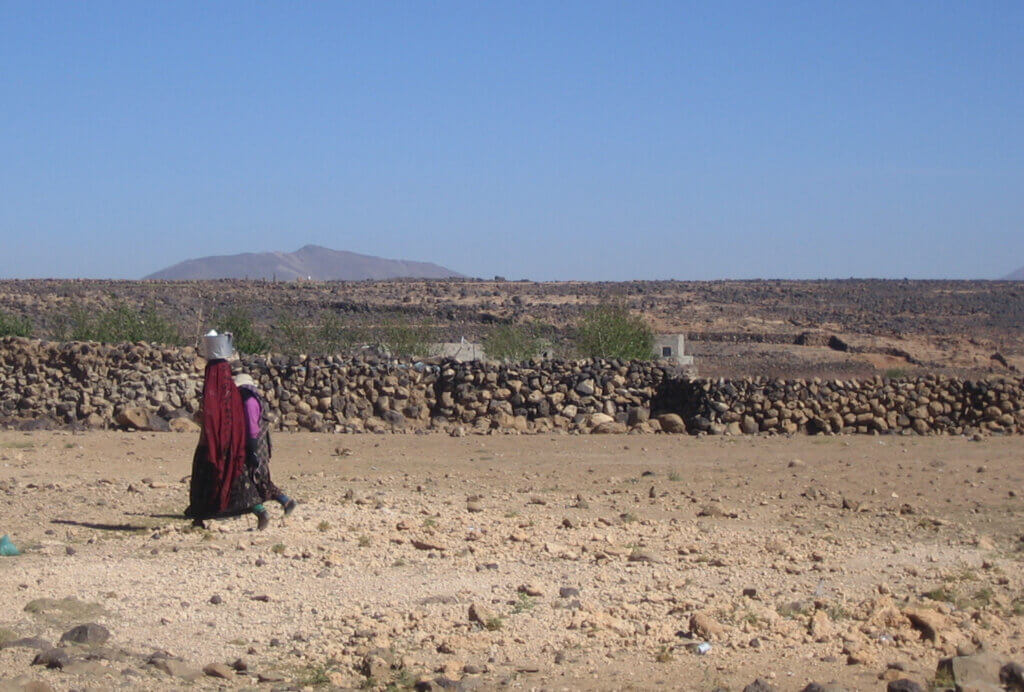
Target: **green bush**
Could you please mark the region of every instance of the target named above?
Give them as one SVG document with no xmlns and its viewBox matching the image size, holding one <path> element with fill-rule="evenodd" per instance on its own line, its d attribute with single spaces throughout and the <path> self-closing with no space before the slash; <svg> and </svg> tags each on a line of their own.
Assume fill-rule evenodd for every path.
<svg viewBox="0 0 1024 692">
<path fill-rule="evenodd" d="M 643 317 L 631 313 L 623 306 L 615 304 L 602 304 L 585 313 L 577 329 L 576 338 L 576 347 L 582 355 L 592 358 L 613 358 L 631 360 L 649 360 L 652 356 L 654 337 L 653 330 Z"/>
<path fill-rule="evenodd" d="M 413 324 L 395 319 L 389 319 L 374 327 L 371 331 L 371 342 L 395 358 L 410 358 L 427 356 L 434 336 L 434 328 L 428 324 Z"/>
<path fill-rule="evenodd" d="M 107 343 L 146 342 L 174 345 L 180 345 L 183 341 L 178 327 L 150 306 L 135 308 L 122 303 L 108 310 L 89 310 L 80 306 L 73 308 L 70 314 L 60 321 L 62 325 L 58 330 L 62 337 L 75 341 L 95 341 Z"/>
<path fill-rule="evenodd" d="M 0 312 L 0 337 L 9 336 L 27 337 L 31 336 L 33 327 L 31 321 L 27 318 L 14 315 L 10 315 L 4 312 Z"/>
<path fill-rule="evenodd" d="M 248 311 L 242 308 L 234 308 L 219 316 L 217 320 L 217 330 L 230 332 L 233 334 L 234 346 L 240 353 L 253 354 L 264 353 L 270 350 L 270 341 L 257 330 Z"/>
<path fill-rule="evenodd" d="M 365 335 L 360 324 L 345 324 L 337 314 L 324 311 L 320 316 L 319 322 L 315 329 L 314 336 L 314 341 L 319 352 L 328 355 L 340 354 L 349 355 L 355 352 L 360 345 L 365 341 Z"/>
<path fill-rule="evenodd" d="M 274 347 L 284 353 L 312 353 L 324 355 L 352 354 L 360 343 L 362 334 L 360 327 L 345 325 L 336 314 L 324 311 L 316 323 L 305 324 L 288 314 L 280 316 L 275 322 Z"/>
<path fill-rule="evenodd" d="M 526 324 L 514 325 L 510 324 L 496 327 L 487 334 L 483 341 L 483 346 L 488 358 L 513 362 L 521 362 L 532 358 L 542 352 L 547 342 L 541 335 L 538 326 L 533 324 Z"/>
</svg>

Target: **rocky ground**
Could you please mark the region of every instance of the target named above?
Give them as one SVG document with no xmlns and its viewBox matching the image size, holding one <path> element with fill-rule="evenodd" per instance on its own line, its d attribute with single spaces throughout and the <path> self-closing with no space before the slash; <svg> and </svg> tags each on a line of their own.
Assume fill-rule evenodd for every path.
<svg viewBox="0 0 1024 692">
<path fill-rule="evenodd" d="M 176 323 L 188 342 L 210 328 L 218 316 L 236 307 L 248 311 L 263 334 L 275 342 L 286 336 L 286 323 L 309 326 L 330 312 L 346 326 L 375 325 L 383 320 L 432 325 L 438 340 L 481 340 L 497 324 L 532 322 L 543 326 L 557 353 L 566 354 L 571 347 L 570 329 L 587 309 L 602 301 L 618 302 L 645 316 L 658 332 L 687 334 L 690 352 L 696 355 L 699 374 L 710 377 L 864 377 L 893 370 L 979 377 L 990 374 L 1013 375 L 1024 371 L 1024 281 L 922 281 L 870 280 L 814 281 L 717 281 L 549 282 L 464 280 L 332 282 L 185 281 L 0 280 L 0 312 L 30 319 L 37 338 L 57 335 L 75 311 L 95 312 L 121 304 L 152 307 Z"/>
<path fill-rule="evenodd" d="M 916 689 L 913 684 L 998 689 L 1000 669 L 1008 686 L 1021 671 L 1005 664 L 1024 661 L 1024 468 L 1019 437 L 981 439 L 877 436 L 749 437 L 514 435 L 475 436 L 278 434 L 275 438 L 275 479 L 302 503 L 287 520 L 274 505 L 272 527 L 259 533 L 249 517 L 214 523 L 209 530 L 194 530 L 182 519 L 194 434 L 0 432 L 0 534 L 8 534 L 23 554 L 0 559 L 0 689 L 286 689 L 328 687 L 587 689 L 806 689 Z"/>
</svg>

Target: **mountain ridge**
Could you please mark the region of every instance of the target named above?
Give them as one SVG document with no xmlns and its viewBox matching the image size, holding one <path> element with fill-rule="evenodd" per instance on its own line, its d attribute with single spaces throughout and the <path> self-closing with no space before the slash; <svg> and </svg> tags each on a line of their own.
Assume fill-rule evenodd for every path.
<svg viewBox="0 0 1024 692">
<path fill-rule="evenodd" d="M 1001 279 L 1003 280 L 1020 280 L 1024 281 L 1024 265 L 1016 270 L 1008 274 Z"/>
<path fill-rule="evenodd" d="M 300 279 L 323 280 L 377 280 L 399 278 L 461 278 L 465 275 L 434 263 L 384 258 L 308 244 L 291 253 L 278 251 L 211 256 L 189 259 L 149 274 L 142 279 L 183 280 L 234 279 L 266 279 L 289 280 Z"/>
</svg>

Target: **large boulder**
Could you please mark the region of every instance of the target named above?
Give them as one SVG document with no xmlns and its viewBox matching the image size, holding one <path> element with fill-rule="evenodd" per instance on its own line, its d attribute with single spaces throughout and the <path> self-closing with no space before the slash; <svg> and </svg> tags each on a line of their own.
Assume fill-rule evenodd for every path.
<svg viewBox="0 0 1024 692">
<path fill-rule="evenodd" d="M 662 430 L 667 433 L 674 434 L 685 434 L 687 431 L 686 426 L 682 418 L 678 414 L 672 413 L 669 413 L 660 415 L 657 420 L 660 424 Z"/>
</svg>

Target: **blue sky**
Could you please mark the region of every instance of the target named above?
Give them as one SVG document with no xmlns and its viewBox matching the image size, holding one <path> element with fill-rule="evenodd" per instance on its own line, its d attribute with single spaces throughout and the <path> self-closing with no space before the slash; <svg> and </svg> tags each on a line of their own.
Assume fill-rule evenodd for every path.
<svg viewBox="0 0 1024 692">
<path fill-rule="evenodd" d="M 549 2 L 45 2 L 0 0 L 0 277 L 138 277 L 188 258 L 249 251 L 294 250 L 308 243 L 386 257 L 432 261 L 473 276 L 586 280 L 834 277 L 997 278 L 1024 264 L 1024 2 Z"/>
</svg>

